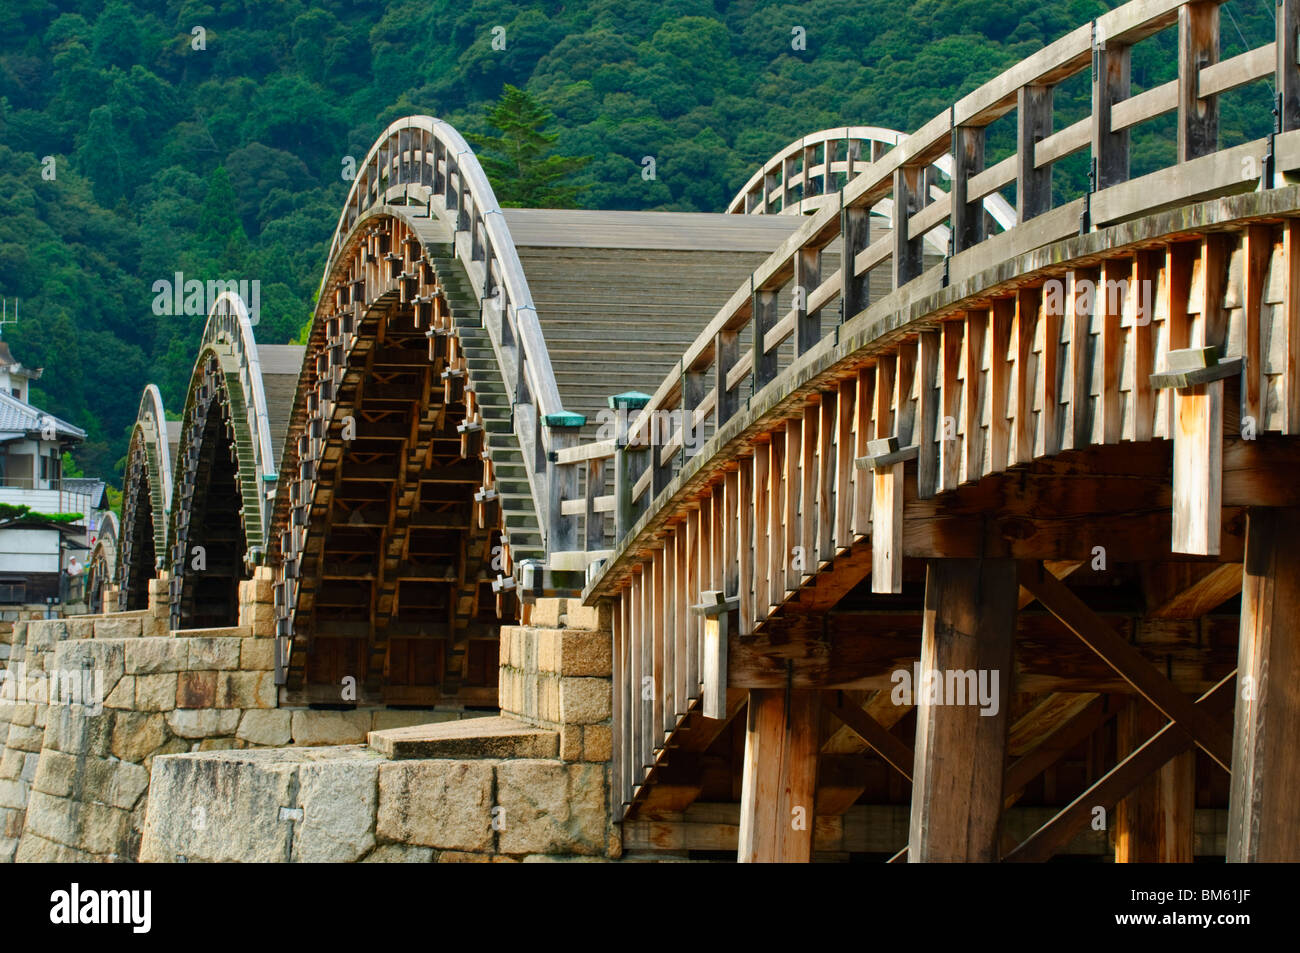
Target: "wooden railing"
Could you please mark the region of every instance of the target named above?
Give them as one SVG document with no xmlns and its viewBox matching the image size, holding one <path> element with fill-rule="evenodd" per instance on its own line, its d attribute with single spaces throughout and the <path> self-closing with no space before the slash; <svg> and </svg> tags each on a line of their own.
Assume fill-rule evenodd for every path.
<svg viewBox="0 0 1300 953">
<path fill-rule="evenodd" d="M 801 137 L 774 154 L 751 178 L 728 205 L 727 214 L 810 214 L 830 205 L 838 206 L 840 190 L 907 137 L 899 131 L 871 126 L 851 126 L 821 130 Z M 984 207 L 1000 231 L 1013 227 L 1016 220 L 1014 208 L 996 190 L 983 198 Z M 926 235 L 931 245 L 946 255 L 949 238 L 947 230 L 940 225 Z M 949 180 L 953 175 L 952 155 L 944 154 L 936 159 L 931 169 Z M 926 192 L 933 199 L 942 199 L 942 188 L 932 179 Z M 885 201 L 878 204 L 875 211 L 887 217 L 892 211 L 892 203 Z"/>
<path fill-rule="evenodd" d="M 732 295 L 649 399 L 618 421 L 612 437 L 557 452 L 556 463 L 571 474 L 558 480 L 557 519 L 571 522 L 566 535 L 591 550 L 605 547 L 605 522 L 614 514 L 614 545 L 588 581 L 588 599 L 622 593 L 619 612 L 638 614 L 641 625 L 615 624 L 635 642 L 619 647 L 614 704 L 615 762 L 621 799 L 630 801 L 667 737 L 701 694 L 703 621 L 688 624 L 688 607 L 702 596 L 698 583 L 719 577 L 709 565 L 731 550 L 721 599 L 737 596 L 737 577 L 766 559 L 743 526 L 725 531 L 717 498 L 687 515 L 686 539 L 704 540 L 697 565 L 668 543 L 643 573 L 619 573 L 621 556 L 653 528 L 677 469 L 698 453 L 709 459 L 740 451 L 741 430 L 726 425 L 739 414 L 746 382 L 755 401 L 798 382 L 800 371 L 837 344 L 843 322 L 869 327 L 868 341 L 907 330 L 909 303 L 1041 246 L 1158 210 L 1277 184 L 1273 137 L 1221 146 L 1218 129 L 1218 96 L 1264 78 L 1276 83 L 1279 133 L 1300 129 L 1300 68 L 1296 67 L 1300 0 L 1282 0 L 1277 6 L 1277 41 L 1219 62 L 1217 2 L 1134 0 L 1074 30 L 962 98 L 855 175 L 834 201 L 823 205 Z M 1178 31 L 1178 79 L 1132 95 L 1128 73 L 1132 46 L 1171 27 Z M 1177 160 L 1169 167 L 1131 180 L 1129 139 L 1131 129 L 1169 113 L 1177 114 Z M 1060 129 L 1053 123 L 1053 89 L 1071 77 L 1092 72 L 1092 114 Z M 1088 192 L 1060 203 L 1053 194 L 1052 168 L 1068 156 L 1087 151 L 1092 173 Z M 982 200 L 1014 184 L 1017 224 L 1004 232 L 988 235 Z M 1000 162 L 986 164 L 986 129 L 996 120 L 1015 112 L 1017 149 Z M 926 270 L 922 243 L 932 230 L 947 226 L 952 248 L 943 261 Z M 946 157 L 952 164 L 952 190 L 936 198 L 925 185 L 927 166 Z M 892 198 L 891 230 L 873 241 L 870 228 L 871 209 Z M 744 466 L 713 492 L 751 494 Z M 890 293 L 873 302 L 869 277 L 888 268 Z M 778 376 L 778 347 L 793 337 L 794 364 Z M 840 268 L 824 274 L 822 255 L 838 239 Z M 817 525 L 813 542 L 840 535 L 838 527 Z M 677 594 L 653 605 L 646 592 Z M 783 292 L 793 304 L 782 314 L 776 305 Z M 576 492 L 585 470 L 585 493 Z M 743 332 L 752 345 L 739 348 Z"/>
</svg>

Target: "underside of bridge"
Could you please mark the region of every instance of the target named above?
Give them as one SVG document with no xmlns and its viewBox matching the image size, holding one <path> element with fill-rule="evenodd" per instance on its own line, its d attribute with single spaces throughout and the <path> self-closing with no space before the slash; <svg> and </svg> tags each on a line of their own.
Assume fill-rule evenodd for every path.
<svg viewBox="0 0 1300 953">
<path fill-rule="evenodd" d="M 1252 445 L 1239 441 L 1225 452 L 1238 464 L 1224 488 L 1223 550 L 1217 557 L 1191 558 L 1170 553 L 1171 447 L 1165 442 L 1066 453 L 925 501 L 908 499 L 903 532 L 907 545 L 899 593 L 873 593 L 869 537 L 786 576 L 768 617 L 743 638 L 732 629 L 728 645 L 727 706 L 722 719 L 706 719 L 698 706 L 672 736 L 627 810 L 624 849 L 699 857 L 735 857 L 738 845 L 758 859 L 887 860 L 906 852 L 912 834 L 924 833 L 926 860 L 1047 859 L 1177 861 L 1224 856 L 1231 775 L 1224 766 L 1183 736 L 1171 758 L 1122 799 L 1107 795 L 1123 779 L 1114 768 L 1168 721 L 1126 678 L 1152 676 L 1192 699 L 1205 695 L 1236 669 L 1248 500 L 1270 485 L 1271 502 L 1300 503 L 1270 468 L 1297 451 L 1276 439 Z M 927 745 L 939 754 L 943 783 L 928 789 L 913 776 L 926 763 Z M 761 802 L 751 839 L 741 843 L 746 784 Z M 1231 690 L 1207 698 L 1220 716 L 1231 709 Z M 924 673 L 938 669 L 941 677 L 930 705 Z M 982 844 L 969 855 L 945 854 L 955 843 Z M 966 695 L 949 708 L 953 680 Z M 963 772 L 950 761 L 955 755 L 974 770 Z"/>
<path fill-rule="evenodd" d="M 146 608 L 148 603 L 148 582 L 156 576 L 159 557 L 166 552 L 171 469 L 174 464 L 175 445 L 170 443 L 160 394 L 151 384 L 145 391 L 130 441 L 123 485 L 122 522 L 116 533 L 116 567 L 114 575 L 120 588 L 120 609 L 133 610 Z"/>
<path fill-rule="evenodd" d="M 298 411 L 307 421 L 284 463 L 290 478 L 287 582 L 294 637 L 288 675 L 288 698 L 316 704 L 369 703 L 490 707 L 495 704 L 499 626 L 519 613 L 513 592 L 493 586 L 507 566 L 499 495 L 525 492 L 504 449 L 485 454 L 487 431 L 500 429 L 484 420 L 486 406 L 501 410 L 500 384 L 480 362 L 483 332 L 471 297 L 461 294 L 455 275 L 437 274 L 432 249 L 425 255 L 415 235 L 391 219 L 368 229 L 358 270 L 337 280 L 338 310 L 318 323 L 300 389 Z M 493 481 L 494 463 L 500 470 L 498 492 L 483 492 Z M 464 324 L 452 324 L 453 308 Z"/>
<path fill-rule="evenodd" d="M 183 566 L 177 573 L 182 582 L 179 609 L 180 628 L 193 629 L 232 626 L 238 622 L 238 583 L 251 576 L 244 564 L 248 544 L 244 531 L 234 429 L 221 397 L 214 392 L 200 412 L 197 440 L 191 447 L 197 449 L 194 480 L 189 492 L 190 505 L 181 549 Z"/>
</svg>

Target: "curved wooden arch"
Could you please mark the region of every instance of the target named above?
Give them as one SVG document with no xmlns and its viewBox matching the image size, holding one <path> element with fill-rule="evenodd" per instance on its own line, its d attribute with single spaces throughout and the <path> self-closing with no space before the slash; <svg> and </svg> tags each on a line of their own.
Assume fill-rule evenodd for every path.
<svg viewBox="0 0 1300 953">
<path fill-rule="evenodd" d="M 148 608 L 148 581 L 153 579 L 166 554 L 171 510 L 172 478 L 167 423 L 160 392 L 154 384 L 145 387 L 130 442 L 123 486 L 123 517 L 116 555 L 114 576 L 121 590 L 120 605 L 123 609 Z"/>
<path fill-rule="evenodd" d="M 246 306 L 237 294 L 224 291 L 214 302 L 205 327 L 186 400 L 177 455 L 175 497 L 168 533 L 172 624 L 173 629 L 235 625 L 238 613 L 237 583 L 265 560 L 267 529 L 277 475 L 271 451 L 270 430 L 255 340 Z M 231 498 L 216 504 L 207 497 L 214 487 Z M 200 588 L 213 590 L 211 598 L 198 596 Z M 208 602 L 209 608 L 196 608 L 196 599 Z"/>
<path fill-rule="evenodd" d="M 358 170 L 334 234 L 318 300 L 316 319 L 321 322 L 336 306 L 327 291 L 361 219 L 368 211 L 384 211 L 442 223 L 438 241 L 447 243 L 450 257 L 460 262 L 468 289 L 472 289 L 513 410 L 508 419 L 521 447 L 530 490 L 539 511 L 551 492 L 551 455 L 569 444 L 569 415 L 564 411 L 528 283 L 496 195 L 473 151 L 457 130 L 445 121 L 428 116 L 410 116 L 394 121 L 377 139 Z M 551 535 L 553 518 L 547 518 L 539 527 L 543 540 Z"/>
<path fill-rule="evenodd" d="M 86 599 L 91 615 L 118 609 L 117 605 L 105 605 L 106 591 L 117 584 L 118 559 L 117 555 L 119 528 L 116 516 L 111 511 L 104 514 L 89 558 Z"/>
<path fill-rule="evenodd" d="M 283 678 L 293 696 L 308 701 L 338 703 L 342 680 L 352 677 L 357 701 L 409 704 L 491 705 L 496 697 L 495 673 L 486 662 L 495 650 L 498 620 L 515 616 L 510 561 L 521 553 L 542 553 L 521 451 L 509 424 L 506 391 L 475 295 L 439 223 L 382 207 L 362 214 L 334 260 L 311 333 L 282 466 L 282 490 L 276 502 L 277 602 Z"/>
<path fill-rule="evenodd" d="M 811 214 L 839 201 L 838 192 L 888 151 L 906 140 L 906 134 L 894 130 L 871 126 L 848 126 L 817 131 L 795 140 L 768 159 L 728 204 L 727 214 Z M 982 199 L 984 210 L 1001 231 L 1013 228 L 1016 223 L 1016 209 L 995 191 Z M 942 255 L 948 253 L 949 229 L 939 227 L 926 234 L 926 244 Z M 946 153 L 934 159 L 931 168 L 951 181 L 954 173 L 954 157 Z M 887 219 L 892 217 L 892 199 L 882 199 L 873 209 L 874 214 Z M 943 199 L 947 194 L 932 178 L 928 185 L 929 199 L 934 202 Z"/>
</svg>

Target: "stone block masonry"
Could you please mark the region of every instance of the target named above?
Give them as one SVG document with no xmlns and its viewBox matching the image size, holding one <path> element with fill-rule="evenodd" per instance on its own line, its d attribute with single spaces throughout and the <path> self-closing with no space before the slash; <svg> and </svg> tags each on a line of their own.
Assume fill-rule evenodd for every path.
<svg viewBox="0 0 1300 953">
<path fill-rule="evenodd" d="M 149 861 L 515 862 L 617 859 L 622 851 L 609 800 L 611 642 L 608 618 L 575 602 L 542 599 L 533 609 L 534 625 L 502 628 L 500 670 L 502 716 L 455 724 L 426 723 L 404 728 L 394 725 L 371 733 L 368 746 L 335 744 L 328 747 L 198 752 L 158 756 L 153 766 L 140 858 Z M 312 718 L 314 739 L 349 738 L 365 721 L 359 712 L 294 712 L 288 727 L 267 717 L 279 712 L 245 712 L 260 737 L 279 740 L 290 730 L 298 741 L 298 717 L 330 715 L 330 720 Z"/>
<path fill-rule="evenodd" d="M 582 606 L 578 600 L 542 599 L 532 609 L 532 625 L 502 627 L 500 643 L 499 694 L 502 713 L 534 726 L 558 731 L 561 760 L 607 764 L 611 756 L 612 648 L 609 618 L 598 609 Z"/>
<path fill-rule="evenodd" d="M 262 571 L 241 586 L 240 626 L 223 629 L 167 631 L 166 578 L 150 582 L 150 609 L 102 616 L 18 622 L 3 632 L 6 654 L 0 720 L 0 861 L 128 861 L 137 859 L 146 820 L 147 795 L 156 758 L 167 755 L 293 745 L 334 745 L 362 743 L 371 731 L 460 717 L 467 713 L 416 711 L 314 711 L 279 709 L 270 629 L 262 611 L 273 597 L 268 574 Z M 313 847 L 320 839 L 313 830 L 304 857 L 339 860 L 346 850 Z M 96 691 L 70 697 L 57 686 L 71 674 L 78 688 L 83 680 Z M 221 805 L 202 802 L 187 805 L 186 821 L 193 822 Z M 329 781 L 308 770 L 302 776 L 318 786 Z"/>
</svg>

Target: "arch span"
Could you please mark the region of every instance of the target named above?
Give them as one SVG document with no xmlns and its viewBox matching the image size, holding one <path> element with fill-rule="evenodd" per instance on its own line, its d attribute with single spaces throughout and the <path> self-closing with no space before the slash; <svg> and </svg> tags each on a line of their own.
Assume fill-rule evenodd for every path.
<svg viewBox="0 0 1300 953">
<path fill-rule="evenodd" d="M 362 213 L 333 257 L 310 338 L 282 468 L 282 488 L 277 501 L 281 656 L 290 697 L 305 701 L 474 706 L 495 704 L 497 636 L 500 620 L 516 618 L 511 560 L 541 555 L 543 542 L 519 442 L 510 425 L 508 395 L 475 290 L 452 247 L 451 230 L 434 218 L 409 215 L 410 209 L 378 207 Z"/>
<path fill-rule="evenodd" d="M 86 599 L 90 613 L 95 614 L 116 609 L 116 604 L 106 605 L 106 596 L 117 583 L 117 556 L 119 529 L 117 517 L 109 510 L 103 517 L 89 557 Z"/>
<path fill-rule="evenodd" d="M 838 202 L 838 192 L 908 137 L 900 131 L 872 126 L 850 126 L 819 130 L 795 140 L 769 158 L 732 199 L 727 208 L 728 214 L 765 214 L 808 215 Z M 949 195 L 940 185 L 940 177 L 951 182 L 954 174 L 954 157 L 947 152 L 933 158 L 924 180 L 929 202 L 939 202 Z M 1016 209 L 999 193 L 993 192 L 984 196 L 981 202 L 989 223 L 1001 232 L 1016 226 Z M 950 229 L 939 225 L 925 235 L 926 246 L 942 256 L 949 252 Z M 882 198 L 871 208 L 872 213 L 887 229 L 893 212 L 893 198 Z"/>
<path fill-rule="evenodd" d="M 172 572 L 170 583 L 172 627 L 176 629 L 235 625 L 238 613 L 238 583 L 265 559 L 267 528 L 277 474 L 272 448 L 272 434 L 259 357 L 247 308 L 239 295 L 225 291 L 214 301 L 201 341 L 181 420 L 174 493 L 177 501 L 170 518 L 168 561 Z"/>
<path fill-rule="evenodd" d="M 116 557 L 115 577 L 120 588 L 120 608 L 128 610 L 148 608 L 148 581 L 154 577 L 167 551 L 168 533 L 172 502 L 173 445 L 169 441 L 169 426 L 165 416 L 161 394 L 155 385 L 149 383 L 144 391 L 130 441 L 123 485 L 123 515 Z"/>
</svg>

